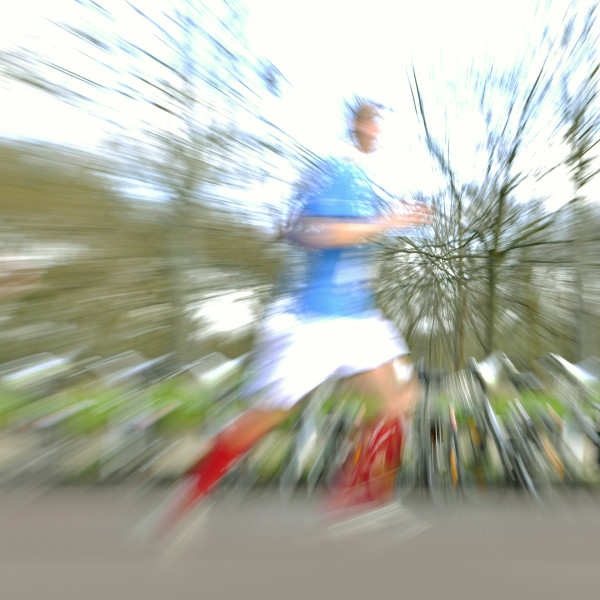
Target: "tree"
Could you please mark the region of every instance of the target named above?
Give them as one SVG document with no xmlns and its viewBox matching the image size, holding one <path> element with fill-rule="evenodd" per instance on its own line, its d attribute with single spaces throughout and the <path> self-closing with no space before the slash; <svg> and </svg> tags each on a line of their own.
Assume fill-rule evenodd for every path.
<svg viewBox="0 0 600 600">
<path fill-rule="evenodd" d="M 67 22 L 56 23 L 58 51 L 55 56 L 42 56 L 37 48 L 5 52 L 0 63 L 6 76 L 97 114 L 104 121 L 109 137 L 104 147 L 104 172 L 121 194 L 129 197 L 120 208 L 130 215 L 130 227 L 139 226 L 139 214 L 155 228 L 153 253 L 167 257 L 162 267 L 169 304 L 171 348 L 182 361 L 189 355 L 188 334 L 193 329 L 191 307 L 215 287 L 242 286 L 266 285 L 278 263 L 256 225 L 248 224 L 248 209 L 233 200 L 247 184 L 267 178 L 274 168 L 272 157 L 298 155 L 300 148 L 260 114 L 262 97 L 277 93 L 283 77 L 270 62 L 253 55 L 244 42 L 239 7 L 234 3 L 217 0 L 204 2 L 174 1 L 161 10 L 126 0 L 101 6 L 92 0 L 79 0 Z M 150 209 L 146 198 L 131 198 L 131 188 L 143 189 L 140 195 L 159 198 Z M 270 256 L 270 265 L 262 258 Z"/>
<path fill-rule="evenodd" d="M 456 262 L 453 271 L 459 274 L 455 279 L 452 305 L 454 309 L 454 365 L 457 369 L 463 359 L 464 318 L 471 320 L 471 331 L 480 341 L 484 353 L 491 353 L 497 346 L 499 295 L 505 263 L 510 263 L 510 255 L 521 253 L 523 248 L 540 243 L 540 235 L 551 226 L 554 216 L 545 211 L 540 202 L 517 200 L 515 195 L 523 183 L 536 175 L 541 165 L 526 165 L 522 157 L 523 151 L 535 136 L 536 117 L 548 95 L 552 81 L 552 73 L 549 67 L 551 52 L 547 52 L 546 58 L 539 63 L 533 79 L 528 77 L 529 67 L 523 64 L 504 76 L 497 76 L 492 68 L 483 76 L 476 74 L 474 92 L 479 98 L 479 105 L 485 130 L 485 144 L 481 144 L 480 153 L 485 151 L 485 169 L 481 178 L 463 184 L 453 166 L 449 143 L 444 149 L 430 130 L 419 83 L 414 70 L 411 83 L 415 108 L 422 124 L 426 146 L 447 182 L 445 208 L 440 218 L 455 224 L 445 229 L 448 240 L 440 239 L 436 242 L 445 248 L 445 260 Z M 474 314 L 465 315 L 466 293 L 479 296 Z M 471 272 L 464 272 L 467 256 L 471 263 Z M 460 248 L 459 252 L 447 252 L 451 247 Z M 470 283 L 468 293 L 464 285 L 468 277 Z M 480 288 L 485 282 L 485 292 Z"/>
<path fill-rule="evenodd" d="M 573 197 L 571 201 L 571 223 L 575 274 L 574 299 L 576 322 L 575 360 L 583 360 L 594 347 L 590 342 L 590 324 L 593 314 L 586 296 L 588 287 L 586 263 L 595 253 L 596 248 L 590 246 L 589 230 L 586 226 L 589 222 L 590 212 L 586 202 L 586 186 L 599 171 L 593 162 L 597 159 L 597 146 L 600 139 L 600 109 L 598 89 L 598 81 L 600 77 L 600 61 L 595 53 L 599 38 L 594 33 L 596 5 L 584 15 L 581 24 L 576 16 L 572 16 L 565 28 L 563 46 L 569 55 L 569 69 L 565 71 L 561 79 L 562 102 L 561 107 L 564 140 L 568 148 L 566 163 L 570 172 L 573 189 Z"/>
</svg>

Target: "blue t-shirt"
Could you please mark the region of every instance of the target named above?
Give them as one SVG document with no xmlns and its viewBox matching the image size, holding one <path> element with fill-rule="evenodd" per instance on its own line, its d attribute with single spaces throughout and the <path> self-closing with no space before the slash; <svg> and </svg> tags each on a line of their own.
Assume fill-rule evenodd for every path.
<svg viewBox="0 0 600 600">
<path fill-rule="evenodd" d="M 370 244 L 356 246 L 307 251 L 305 278 L 298 300 L 298 309 L 304 316 L 359 316 L 376 308 L 373 286 L 376 274 L 374 251 Z M 362 169 L 349 160 L 328 160 L 308 187 L 300 217 L 330 217 L 348 221 L 367 222 L 378 216 L 378 202 L 371 183 Z"/>
</svg>

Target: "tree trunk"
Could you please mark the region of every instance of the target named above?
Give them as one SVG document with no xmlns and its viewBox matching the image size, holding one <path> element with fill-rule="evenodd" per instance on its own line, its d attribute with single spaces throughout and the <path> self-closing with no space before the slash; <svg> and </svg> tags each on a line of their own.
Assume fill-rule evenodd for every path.
<svg viewBox="0 0 600 600">
<path fill-rule="evenodd" d="M 455 331 L 454 365 L 455 370 L 458 371 L 463 368 L 464 358 L 464 338 L 465 328 L 464 324 L 465 306 L 466 297 L 464 288 L 462 266 L 459 270 L 457 296 L 458 304 L 456 312 Z"/>
<path fill-rule="evenodd" d="M 487 356 L 493 352 L 495 343 L 495 325 L 497 305 L 497 259 L 496 252 L 493 250 L 489 252 L 488 263 L 488 304 L 486 314 L 486 328 L 485 345 L 484 350 Z"/>
</svg>

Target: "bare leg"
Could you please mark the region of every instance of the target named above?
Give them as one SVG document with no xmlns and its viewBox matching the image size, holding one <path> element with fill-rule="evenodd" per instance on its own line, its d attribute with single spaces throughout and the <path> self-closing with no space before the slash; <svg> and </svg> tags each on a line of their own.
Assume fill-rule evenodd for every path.
<svg viewBox="0 0 600 600">
<path fill-rule="evenodd" d="M 241 459 L 252 446 L 289 416 L 290 411 L 282 410 L 271 410 L 251 409 L 227 427 L 212 440 L 209 448 L 194 464 L 184 476 L 182 490 L 166 519 L 164 526 L 166 532 L 177 523 L 198 502 L 212 493 L 222 479 Z"/>
<path fill-rule="evenodd" d="M 292 411 L 287 410 L 271 410 L 255 408 L 243 414 L 227 428 L 220 433 L 215 442 L 227 447 L 233 453 L 245 452 L 248 449 L 273 429 L 279 425 L 289 417 Z"/>
<path fill-rule="evenodd" d="M 399 380 L 398 375 L 394 361 L 390 361 L 375 369 L 363 372 L 353 376 L 348 380 L 351 386 L 367 394 L 377 402 L 379 411 L 383 418 L 394 419 L 408 416 L 416 403 L 420 399 L 421 391 L 419 383 L 414 375 L 404 381 Z M 401 357 L 396 359 L 401 367 L 409 366 L 408 359 Z"/>
<path fill-rule="evenodd" d="M 337 489 L 332 496 L 330 507 L 336 509 L 354 509 L 387 502 L 393 498 L 396 475 L 401 462 L 401 456 L 404 422 L 409 417 L 413 407 L 420 397 L 420 386 L 414 376 L 401 380 L 393 360 L 377 368 L 360 373 L 350 378 L 348 382 L 350 386 L 360 391 L 376 402 L 379 416 L 363 426 L 355 451 L 341 470 L 338 478 Z M 409 361 L 405 358 L 400 360 L 400 366 L 407 366 Z"/>
</svg>

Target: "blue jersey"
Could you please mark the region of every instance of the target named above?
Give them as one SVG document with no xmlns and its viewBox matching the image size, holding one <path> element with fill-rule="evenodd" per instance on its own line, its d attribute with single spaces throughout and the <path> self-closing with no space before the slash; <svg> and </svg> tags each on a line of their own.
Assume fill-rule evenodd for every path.
<svg viewBox="0 0 600 600">
<path fill-rule="evenodd" d="M 298 308 L 303 315 L 347 316 L 359 316 L 375 309 L 375 296 L 373 286 L 376 275 L 374 249 L 370 244 L 356 246 L 307 251 L 305 282 L 299 296 Z M 363 171 L 351 161 L 329 160 L 311 184 L 306 194 L 301 217 L 330 217 L 345 221 L 368 222 L 378 216 L 378 202 L 371 183 Z"/>
</svg>

